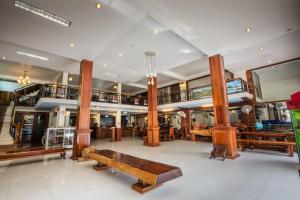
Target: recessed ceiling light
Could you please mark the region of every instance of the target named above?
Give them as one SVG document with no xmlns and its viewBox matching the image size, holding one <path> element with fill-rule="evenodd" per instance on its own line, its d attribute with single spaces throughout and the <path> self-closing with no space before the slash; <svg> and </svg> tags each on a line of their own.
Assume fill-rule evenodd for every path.
<svg viewBox="0 0 300 200">
<path fill-rule="evenodd" d="M 193 52 L 189 49 L 185 48 L 183 49 L 180 50 L 180 51 L 185 54 L 187 54 Z"/>
<path fill-rule="evenodd" d="M 72 81 L 74 79 L 71 77 L 69 77 L 69 81 Z"/>
<path fill-rule="evenodd" d="M 47 61 L 49 61 L 49 58 L 33 54 L 19 51 L 17 51 L 15 52 L 19 55 L 26 56 L 33 58 L 42 60 Z"/>
<path fill-rule="evenodd" d="M 154 34 L 158 34 L 158 30 L 155 29 L 154 32 Z"/>
<path fill-rule="evenodd" d="M 70 43 L 70 47 L 74 47 L 76 45 L 74 43 Z"/>
<path fill-rule="evenodd" d="M 264 50 L 264 47 L 261 47 L 258 49 L 263 50 Z"/>
<path fill-rule="evenodd" d="M 105 63 L 102 65 L 105 67 L 108 65 Z"/>
<path fill-rule="evenodd" d="M 5 60 L 7 58 L 3 56 L 2 59 Z"/>
<path fill-rule="evenodd" d="M 100 3 L 96 3 L 95 6 L 98 10 L 99 9 L 103 7 L 102 6 Z"/>
<path fill-rule="evenodd" d="M 122 57 L 122 53 L 119 53 L 118 56 L 121 57 Z"/>
<path fill-rule="evenodd" d="M 267 62 L 270 64 L 273 62 L 270 60 Z"/>
<path fill-rule="evenodd" d="M 252 29 L 251 28 L 247 28 L 246 27 L 245 32 L 247 32 L 247 33 L 252 31 Z"/>
<path fill-rule="evenodd" d="M 15 6 L 22 9 L 37 15 L 41 17 L 45 18 L 54 22 L 62 25 L 65 26 L 69 27 L 71 25 L 71 21 L 65 19 L 61 17 L 55 15 L 44 10 L 33 6 L 29 4 L 23 2 L 19 0 L 15 0 L 14 2 L 14 6 Z"/>
</svg>

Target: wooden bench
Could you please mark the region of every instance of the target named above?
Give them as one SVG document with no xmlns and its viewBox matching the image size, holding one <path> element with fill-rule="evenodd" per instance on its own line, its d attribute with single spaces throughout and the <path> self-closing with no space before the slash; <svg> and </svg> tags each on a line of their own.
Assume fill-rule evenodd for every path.
<svg viewBox="0 0 300 200">
<path fill-rule="evenodd" d="M 22 148 L 10 148 L 8 145 L 7 148 L 0 148 L 0 161 L 5 160 L 21 159 L 22 158 L 37 156 L 53 154 L 60 154 L 60 155 L 64 160 L 66 157 L 66 153 L 65 148 L 56 148 L 46 149 L 43 147 Z"/>
<path fill-rule="evenodd" d="M 109 150 L 98 150 L 94 149 L 85 154 L 88 155 L 88 158 L 97 161 L 98 163 L 94 168 L 99 171 L 105 169 L 109 168 L 113 168 L 117 169 L 122 172 L 126 173 L 137 178 L 138 182 L 132 185 L 132 189 L 142 194 L 155 188 L 161 185 L 166 182 L 176 178 L 182 176 L 182 173 L 180 168 L 173 166 L 147 160 L 132 156 Z"/>
<path fill-rule="evenodd" d="M 283 141 L 275 141 L 265 140 L 247 139 L 237 139 L 238 145 L 239 143 L 243 151 L 247 149 L 247 148 L 252 149 L 253 149 L 253 146 L 257 145 L 261 145 L 278 146 L 283 146 L 287 147 L 288 153 L 291 157 L 293 157 L 294 151 L 295 142 Z"/>
</svg>

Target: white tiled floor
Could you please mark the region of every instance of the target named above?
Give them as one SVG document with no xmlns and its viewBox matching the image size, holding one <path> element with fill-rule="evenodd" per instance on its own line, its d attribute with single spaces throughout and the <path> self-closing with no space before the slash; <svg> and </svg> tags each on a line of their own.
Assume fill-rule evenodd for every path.
<svg viewBox="0 0 300 200">
<path fill-rule="evenodd" d="M 82 162 L 76 162 L 69 159 L 64 160 L 50 156 L 42 158 L 33 158 L 14 161 L 0 161 L 0 200 L 13 200 L 17 199 L 28 200 L 92 200 L 96 199 L 103 200 L 155 200 L 195 200 L 213 200 L 217 199 L 228 200 L 296 200 L 300 200 L 300 181 L 298 173 L 298 165 L 297 156 L 293 158 L 275 153 L 247 152 L 241 152 L 241 157 L 235 160 L 218 161 L 208 159 L 211 148 L 210 143 L 184 141 L 164 142 L 161 147 L 152 148 L 143 146 L 141 140 L 125 139 L 121 142 L 113 143 L 102 140 L 97 141 L 93 144 L 100 149 L 108 148 L 128 154 L 181 167 L 184 176 L 173 180 L 150 192 L 142 195 L 131 190 L 131 184 L 135 183 L 136 179 L 121 173 L 110 170 L 99 172 L 93 170 L 94 161 Z"/>
</svg>

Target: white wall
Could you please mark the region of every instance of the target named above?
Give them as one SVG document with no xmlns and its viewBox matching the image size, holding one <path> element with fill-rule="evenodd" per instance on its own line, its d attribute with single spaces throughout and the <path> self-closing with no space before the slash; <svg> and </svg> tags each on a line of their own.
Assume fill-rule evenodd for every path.
<svg viewBox="0 0 300 200">
<path fill-rule="evenodd" d="M 262 93 L 263 97 L 263 100 L 268 101 L 281 100 L 290 99 L 291 94 L 296 93 L 294 92 L 300 91 L 300 74 L 298 79 L 290 79 L 282 80 L 274 82 L 266 82 L 262 81 L 261 84 Z"/>
</svg>

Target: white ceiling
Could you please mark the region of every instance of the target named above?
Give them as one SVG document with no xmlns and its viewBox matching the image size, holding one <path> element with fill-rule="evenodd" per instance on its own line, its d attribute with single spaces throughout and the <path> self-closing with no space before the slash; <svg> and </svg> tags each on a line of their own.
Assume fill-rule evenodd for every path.
<svg viewBox="0 0 300 200">
<path fill-rule="evenodd" d="M 103 4 L 103 9 L 95 9 L 95 0 L 22 0 L 73 22 L 70 27 L 65 27 L 20 9 L 13 6 L 13 0 L 1 0 L 0 5 L 0 58 L 5 56 L 7 60 L 25 64 L 65 71 L 75 74 L 79 74 L 79 62 L 83 59 L 89 59 L 94 61 L 94 78 L 112 81 L 115 80 L 135 86 L 145 87 L 144 83 L 139 84 L 139 80 L 143 80 L 146 72 L 144 51 L 149 50 L 157 51 L 157 64 L 156 71 L 170 78 L 169 83 L 209 72 L 209 68 L 206 55 L 212 55 L 218 53 L 224 55 L 226 68 L 234 72 L 265 65 L 270 60 L 274 62 L 300 57 L 300 0 L 294 0 L 189 0 L 97 0 Z M 49 62 L 24 57 L 15 54 L 17 50 L 32 53 L 50 58 Z M 180 51 L 182 49 L 190 49 L 190 53 L 185 54 Z M 244 32 L 248 26 L 253 30 L 248 33 Z M 74 47 L 70 48 L 70 43 L 75 43 Z M 158 30 L 158 34 L 154 34 L 154 30 Z M 265 50 L 259 50 L 262 45 Z M 122 52 L 122 57 L 117 56 Z M 292 31 L 287 32 L 291 27 Z"/>
</svg>

